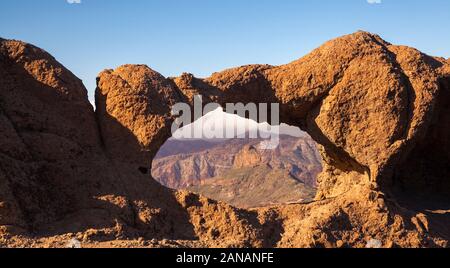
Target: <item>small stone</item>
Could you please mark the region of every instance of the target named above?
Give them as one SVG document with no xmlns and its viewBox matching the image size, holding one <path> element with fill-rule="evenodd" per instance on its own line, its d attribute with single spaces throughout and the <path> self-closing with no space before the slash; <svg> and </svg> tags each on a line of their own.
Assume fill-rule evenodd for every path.
<svg viewBox="0 0 450 268">
<path fill-rule="evenodd" d="M 366 247 L 367 248 L 372 248 L 376 249 L 378 248 L 382 248 L 382 242 L 379 240 L 375 239 L 371 239 L 367 242 Z"/>
<path fill-rule="evenodd" d="M 74 238 L 72 239 L 66 244 L 66 248 L 81 248 L 81 242 L 78 240 Z"/>
</svg>

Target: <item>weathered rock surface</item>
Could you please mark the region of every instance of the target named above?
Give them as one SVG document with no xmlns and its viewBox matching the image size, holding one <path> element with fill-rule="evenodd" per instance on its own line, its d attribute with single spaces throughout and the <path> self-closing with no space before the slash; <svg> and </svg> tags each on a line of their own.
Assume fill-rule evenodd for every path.
<svg viewBox="0 0 450 268">
<path fill-rule="evenodd" d="M 164 103 L 175 99 L 173 88 L 164 84 L 165 79 L 147 68 L 129 67 L 133 72 L 121 72 L 125 67 L 114 72 L 104 72 L 115 87 L 111 89 L 105 86 L 97 95 L 97 116 L 88 101 L 86 89 L 79 80 L 44 51 L 30 45 L 16 41 L 0 40 L 0 136 L 0 246 L 38 246 L 39 242 L 64 246 L 70 238 L 77 237 L 83 241 L 109 241 L 119 239 L 162 239 L 196 241 L 200 235 L 205 246 L 208 240 L 221 241 L 215 244 L 225 246 L 261 246 L 261 240 L 256 238 L 258 232 L 239 211 L 227 205 L 211 201 L 188 193 L 170 191 L 153 181 L 141 168 L 145 159 L 150 159 L 164 141 L 158 126 L 166 127 L 171 118 L 166 118 L 169 106 Z M 135 123 L 148 127 L 133 128 Z M 99 85 L 104 82 L 100 78 Z M 151 163 L 145 162 L 149 168 Z"/>
<path fill-rule="evenodd" d="M 139 65 L 125 65 L 113 70 L 102 71 L 98 79 L 98 89 L 96 93 L 96 112 L 105 148 L 112 157 L 133 163 L 141 163 L 145 167 L 150 168 L 148 160 L 154 157 L 170 132 L 173 120 L 171 116 L 171 106 L 182 101 L 182 97 L 166 78 L 145 66 Z"/>
<path fill-rule="evenodd" d="M 85 246 L 95 246 L 94 241 L 111 241 L 105 246 L 134 246 L 133 238 L 158 239 L 149 246 L 167 245 L 163 238 L 173 241 L 172 246 L 364 247 L 371 238 L 379 239 L 385 247 L 448 247 L 450 236 L 450 192 L 449 61 L 428 56 L 412 48 L 392 45 L 373 34 L 358 32 L 328 42 L 301 59 L 289 64 L 277 67 L 262 65 L 241 67 L 214 74 L 209 78 L 201 80 L 186 74 L 180 78 L 166 79 L 145 66 L 126 65 L 99 75 L 96 101 L 98 109 L 95 115 L 87 100 L 86 91 L 79 80 L 42 50 L 20 42 L 0 40 L 0 144 L 0 206 L 1 244 L 8 246 L 61 246 L 61 242 L 73 235 L 84 236 Z M 188 193 L 170 191 L 153 182 L 147 171 L 159 147 L 170 135 L 169 106 L 179 100 L 190 100 L 197 92 L 217 102 L 279 102 L 282 107 L 281 121 L 306 130 L 320 145 L 326 168 L 320 176 L 317 202 L 306 205 L 292 205 L 244 211 Z"/>
</svg>

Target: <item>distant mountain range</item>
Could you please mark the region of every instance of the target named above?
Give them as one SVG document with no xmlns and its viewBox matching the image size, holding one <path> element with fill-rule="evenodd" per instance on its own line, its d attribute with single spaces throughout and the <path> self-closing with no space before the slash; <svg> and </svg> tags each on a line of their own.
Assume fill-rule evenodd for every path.
<svg viewBox="0 0 450 268">
<path fill-rule="evenodd" d="M 274 150 L 265 150 L 260 147 L 264 139 L 232 139 L 228 140 L 178 139 L 171 139 L 163 146 L 154 160 L 152 172 L 154 178 L 167 187 L 177 189 L 185 189 L 202 194 L 210 198 L 227 202 L 239 207 L 256 207 L 266 205 L 310 201 L 315 196 L 316 178 L 321 169 L 321 159 L 313 140 L 306 135 L 299 137 L 283 135 L 280 138 L 280 145 Z"/>
</svg>

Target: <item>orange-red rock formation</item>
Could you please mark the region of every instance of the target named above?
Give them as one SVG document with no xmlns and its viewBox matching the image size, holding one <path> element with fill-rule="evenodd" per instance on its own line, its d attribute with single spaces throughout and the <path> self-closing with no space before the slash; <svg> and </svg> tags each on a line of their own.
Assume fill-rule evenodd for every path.
<svg viewBox="0 0 450 268">
<path fill-rule="evenodd" d="M 137 246 L 133 240 L 140 236 L 144 241 L 155 238 L 151 245 L 197 246 L 364 247 L 370 238 L 379 239 L 385 247 L 447 247 L 450 239 L 449 202 L 450 184 L 449 63 L 443 59 L 430 57 L 412 48 L 392 45 L 373 34 L 360 32 L 330 41 L 299 60 L 283 66 L 245 66 L 214 74 L 208 79 L 198 79 L 188 74 L 168 80 L 146 66 L 127 65 L 99 74 L 95 115 L 88 102 L 85 89 L 80 81 L 44 51 L 21 42 L 0 40 L 0 207 L 1 243 L 7 246 L 23 245 L 34 246 L 50 245 L 58 246 L 70 236 L 82 236 L 85 246 L 95 246 L 94 241 L 109 241 L 106 245 Z M 170 105 L 181 100 L 192 100 L 193 95 L 200 93 L 213 102 L 277 102 L 281 104 L 281 121 L 298 126 L 309 133 L 320 145 L 326 168 L 320 176 L 317 202 L 306 205 L 294 205 L 243 211 L 190 194 L 170 191 L 152 182 L 149 172 L 152 160 L 158 149 L 170 135 Z"/>
</svg>

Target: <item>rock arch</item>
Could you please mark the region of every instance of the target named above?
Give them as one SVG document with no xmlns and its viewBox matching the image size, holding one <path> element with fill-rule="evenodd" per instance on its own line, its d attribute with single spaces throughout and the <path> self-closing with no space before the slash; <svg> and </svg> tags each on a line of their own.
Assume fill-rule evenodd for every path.
<svg viewBox="0 0 450 268">
<path fill-rule="evenodd" d="M 87 243 L 97 237 L 106 240 L 145 238 L 167 239 L 186 246 L 227 246 L 334 247 L 339 246 L 364 247 L 369 238 L 377 238 L 386 246 L 418 247 L 423 246 L 447 246 L 450 237 L 448 204 L 449 182 L 449 114 L 450 66 L 448 60 L 428 56 L 412 48 L 392 45 L 370 33 L 358 32 L 328 42 L 301 59 L 282 66 L 250 65 L 224 71 L 201 80 L 188 73 L 176 78 L 166 78 L 144 65 L 126 65 L 113 70 L 105 70 L 98 77 L 95 114 L 88 102 L 86 91 L 80 80 L 44 51 L 22 42 L 0 39 L 0 228 L 0 239 L 20 234 L 19 238 L 7 240 L 7 245 L 22 245 L 33 242 L 45 243 L 45 237 L 54 236 L 57 241 L 65 241 L 67 233 L 82 235 Z M 281 121 L 304 129 L 320 144 L 326 167 L 320 178 L 317 202 L 306 205 L 293 205 L 244 211 L 188 193 L 171 191 L 155 183 L 141 170 L 150 169 L 152 160 L 160 147 L 170 135 L 170 125 L 174 119 L 170 114 L 170 106 L 179 101 L 190 102 L 194 94 L 202 94 L 209 102 L 277 102 L 281 104 Z M 409 194 L 434 194 L 440 199 L 427 204 L 421 199 L 407 203 Z"/>
<path fill-rule="evenodd" d="M 100 100 L 105 99 L 110 106 L 104 107 L 105 101 L 98 101 L 97 112 L 101 127 L 106 113 L 116 119 L 137 137 L 141 146 L 139 153 L 150 152 L 144 161 L 150 162 L 155 150 L 170 136 L 168 129 L 172 119 L 167 105 L 182 101 L 191 102 L 194 94 L 202 95 L 209 101 L 221 103 L 265 103 L 276 102 L 281 104 L 281 121 L 301 128 L 310 134 L 322 147 L 322 151 L 327 167 L 321 179 L 319 199 L 334 197 L 347 191 L 354 185 L 361 183 L 376 189 L 394 183 L 401 177 L 402 164 L 418 144 L 429 138 L 430 128 L 439 120 L 439 111 L 447 107 L 440 99 L 445 100 L 447 90 L 442 73 L 445 60 L 428 56 L 412 48 L 392 45 L 375 35 L 363 31 L 328 42 L 303 58 L 283 66 L 251 65 L 236 68 L 217 73 L 206 79 L 198 79 L 187 73 L 178 78 L 166 79 L 145 66 L 126 65 L 100 74 L 97 94 Z M 448 130 L 433 141 L 439 144 L 447 144 Z M 109 131 L 113 128 L 105 123 L 104 132 Z M 113 148 L 117 145 L 113 142 L 107 144 L 106 148 Z M 165 107 L 163 111 L 155 111 L 156 107 Z M 134 104 L 122 109 L 115 106 L 125 107 L 130 102 Z M 109 139 L 109 134 L 103 134 L 104 139 Z M 139 102 L 129 98 L 140 98 Z M 131 157 L 122 154 L 126 159 Z"/>
</svg>

